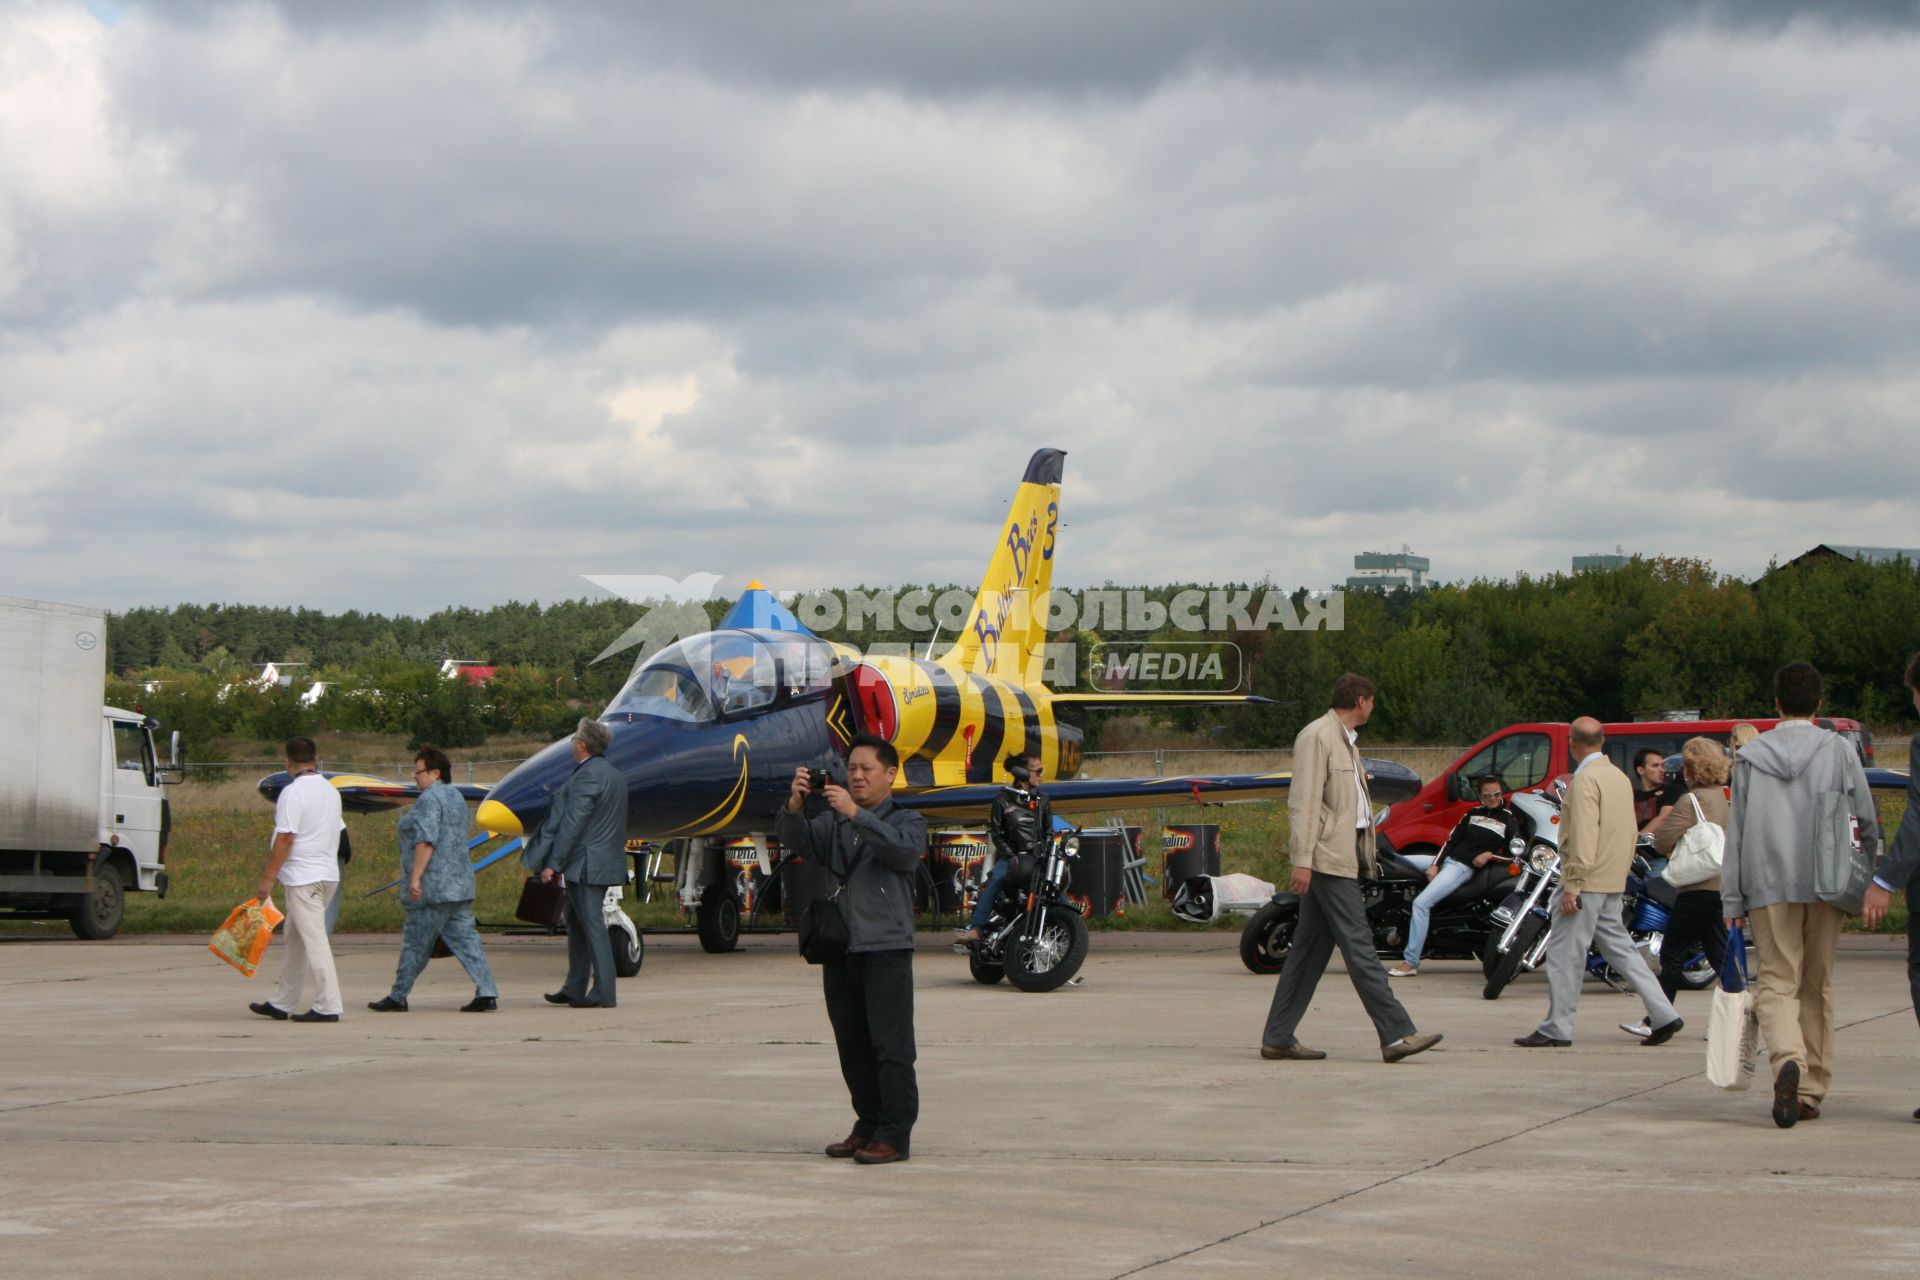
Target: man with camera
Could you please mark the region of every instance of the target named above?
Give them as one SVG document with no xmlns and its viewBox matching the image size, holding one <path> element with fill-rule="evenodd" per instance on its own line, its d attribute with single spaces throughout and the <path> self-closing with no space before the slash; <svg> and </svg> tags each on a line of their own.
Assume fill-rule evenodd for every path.
<svg viewBox="0 0 1920 1280">
<path fill-rule="evenodd" d="M 1041 852 L 1052 835 L 1053 819 L 1050 801 L 1038 786 L 1043 762 L 1037 752 L 1007 756 L 1005 766 L 1012 779 L 994 800 L 989 813 L 988 833 L 995 855 L 994 865 L 978 895 L 968 927 L 957 934 L 955 950 L 964 951 L 981 940 L 983 928 L 991 916 L 993 902 L 1003 888 L 1018 856 Z"/>
<path fill-rule="evenodd" d="M 825 1002 L 857 1121 L 847 1137 L 824 1148 L 827 1155 L 872 1165 L 907 1160 L 918 1104 L 913 1017 L 913 877 L 928 845 L 925 818 L 895 805 L 890 795 L 900 765 L 897 750 L 883 739 L 862 734 L 854 740 L 846 762 L 846 784 L 804 767 L 796 770 L 787 803 L 777 818 L 777 836 L 788 855 L 819 860 L 840 887 L 838 902 L 849 934 L 845 954 L 822 964 Z M 827 811 L 811 818 L 803 812 L 815 791 L 823 797 Z"/>
</svg>

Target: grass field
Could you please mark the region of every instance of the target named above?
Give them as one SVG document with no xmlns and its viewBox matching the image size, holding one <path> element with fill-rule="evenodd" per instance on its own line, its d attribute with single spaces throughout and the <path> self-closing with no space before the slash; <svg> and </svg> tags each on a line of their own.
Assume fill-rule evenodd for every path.
<svg viewBox="0 0 1920 1280">
<path fill-rule="evenodd" d="M 166 901 L 149 894 L 129 894 L 125 932 L 212 932 L 233 906 L 247 897 L 265 855 L 272 813 L 255 788 L 263 769 L 207 771 L 172 791 L 176 823 L 168 863 L 172 885 Z M 1209 805 L 1201 812 L 1189 803 L 1160 809 L 1119 810 L 1082 821 L 1087 825 L 1138 825 L 1152 883 L 1147 906 L 1095 925 L 1115 929 L 1195 928 L 1175 918 L 1161 897 L 1158 882 L 1162 825 L 1207 822 L 1220 825 L 1223 871 L 1250 873 L 1279 884 L 1288 873 L 1286 809 L 1282 801 Z M 355 856 L 348 872 L 340 928 L 350 932 L 399 931 L 403 917 L 396 890 L 365 896 L 399 874 L 394 813 L 347 816 Z M 479 874 L 476 914 L 483 922 L 510 923 L 525 875 L 511 856 Z M 1252 772 L 1285 767 L 1287 754 L 1167 752 L 1169 766 L 1181 772 Z M 390 741 L 350 742 L 354 765 L 400 761 L 406 750 Z M 656 894 L 656 903 L 628 909 L 644 927 L 669 927 L 686 922 Z M 3 920 L 2 936 L 69 936 L 66 923 Z M 1108 777 L 1144 773 L 1137 758 L 1130 755 L 1094 760 L 1088 772 Z M 464 775 L 467 761 L 500 761 L 508 754 L 504 743 L 455 754 L 456 775 Z M 1892 833 L 1905 809 L 1904 798 L 1892 796 L 1879 801 L 1884 831 Z M 1420 769 L 1430 748 L 1406 751 L 1405 762 Z M 1883 929 L 1904 928 L 1905 909 L 1896 901 L 1893 918 Z M 1369 753 L 1389 758 L 1401 755 L 1391 748 L 1373 748 Z M 348 752 L 329 742 L 333 757 L 347 763 Z M 1240 918 L 1227 918 L 1211 927 L 1239 928 Z M 474 769 L 497 778 L 505 766 L 479 767 Z M 402 766 L 391 764 L 381 772 L 399 777 Z M 521 755 L 545 743 L 517 744 Z"/>
</svg>

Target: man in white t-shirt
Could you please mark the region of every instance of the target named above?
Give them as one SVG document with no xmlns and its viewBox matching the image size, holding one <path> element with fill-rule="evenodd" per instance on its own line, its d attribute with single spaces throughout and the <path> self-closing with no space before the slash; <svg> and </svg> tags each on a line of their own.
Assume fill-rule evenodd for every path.
<svg viewBox="0 0 1920 1280">
<path fill-rule="evenodd" d="M 266 901 L 276 880 L 285 887 L 285 948 L 278 986 L 269 1001 L 249 1004 L 251 1012 L 278 1020 L 305 1022 L 338 1022 L 343 1006 L 327 933 L 327 906 L 339 891 L 338 847 L 344 826 L 340 793 L 318 773 L 316 744 L 308 737 L 293 737 L 285 743 L 286 769 L 290 779 L 277 796 L 273 841 L 256 889 L 256 897 Z M 312 1005 L 306 1012 L 294 1013 L 310 974 L 316 987 Z"/>
</svg>

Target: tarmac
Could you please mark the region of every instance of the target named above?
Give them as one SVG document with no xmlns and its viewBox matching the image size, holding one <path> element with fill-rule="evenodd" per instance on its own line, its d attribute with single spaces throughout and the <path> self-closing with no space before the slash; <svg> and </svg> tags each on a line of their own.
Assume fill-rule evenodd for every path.
<svg viewBox="0 0 1920 1280">
<path fill-rule="evenodd" d="M 1021 1274 L 1048 1278 L 1273 1276 L 1912 1276 L 1920 1266 L 1920 1072 L 1901 945 L 1849 938 L 1840 960 L 1837 1081 L 1822 1118 L 1782 1132 L 1769 1120 L 1767 1089 L 1725 1094 L 1703 1079 L 1707 993 L 1681 996 L 1687 1029 L 1669 1045 L 1646 1049 L 1616 1029 L 1639 1006 L 1590 982 L 1572 1049 L 1512 1048 L 1545 1011 L 1544 978 L 1524 976 L 1497 1003 L 1483 1000 L 1477 964 L 1435 961 L 1398 987 L 1420 1027 L 1446 1034 L 1435 1051 L 1389 1066 L 1336 961 L 1300 1031 L 1326 1062 L 1264 1062 L 1256 1046 L 1274 983 L 1241 967 L 1232 933 L 1096 934 L 1083 985 L 1042 996 L 975 984 L 939 938 L 924 934 L 915 970 L 922 1110 L 910 1163 L 868 1168 L 820 1154 L 851 1123 L 818 984 L 787 936 L 751 937 L 738 953 L 709 956 L 688 936 L 651 937 L 641 976 L 622 982 L 617 1010 L 572 1010 L 543 1003 L 564 970 L 564 945 L 548 938 L 489 938 L 503 1008 L 490 1016 L 456 1012 L 472 990 L 454 960 L 434 961 L 401 1016 L 363 1008 L 389 987 L 398 938 L 350 937 L 337 944 L 348 1013 L 338 1026 L 269 1022 L 244 1007 L 270 993 L 277 954 L 246 981 L 191 939 L 0 943 L 0 1277 L 526 1276 L 815 1277 Z"/>
</svg>

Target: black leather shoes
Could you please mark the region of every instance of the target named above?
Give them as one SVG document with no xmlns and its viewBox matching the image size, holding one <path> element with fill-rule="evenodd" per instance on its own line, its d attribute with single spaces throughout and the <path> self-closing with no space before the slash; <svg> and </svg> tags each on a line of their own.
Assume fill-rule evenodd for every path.
<svg viewBox="0 0 1920 1280">
<path fill-rule="evenodd" d="M 340 1014 L 334 1013 L 321 1013 L 310 1009 L 306 1012 L 290 1016 L 291 1021 L 303 1023 L 336 1023 L 340 1021 Z"/>
<path fill-rule="evenodd" d="M 367 1004 L 367 1009 L 378 1012 L 406 1012 L 410 1009 L 407 1000 L 389 995 L 379 1000 Z"/>
<path fill-rule="evenodd" d="M 556 1005 L 573 1005 L 576 999 L 562 992 L 553 992 L 551 993 L 544 993 L 543 998 L 546 1002 Z"/>
<path fill-rule="evenodd" d="M 1645 1046 L 1657 1046 L 1665 1043 L 1684 1027 L 1684 1020 L 1678 1017 L 1669 1022 L 1653 1029 L 1640 1043 Z"/>
<path fill-rule="evenodd" d="M 277 1020 L 289 1020 L 289 1012 L 281 1009 L 268 1002 L 257 1002 L 248 1004 L 249 1010 L 255 1014 Z M 1915 1117 L 1920 1120 L 1920 1113 Z"/>
<path fill-rule="evenodd" d="M 476 995 L 474 999 L 461 1007 L 460 1012 L 488 1012 L 497 1010 L 497 997 L 481 996 Z"/>
<path fill-rule="evenodd" d="M 1530 1048 L 1541 1047 L 1569 1047 L 1572 1041 L 1552 1038 L 1537 1030 L 1524 1037 L 1515 1039 L 1513 1043 L 1517 1046 Z"/>
<path fill-rule="evenodd" d="M 1262 1042 L 1260 1050 L 1261 1058 L 1269 1060 L 1324 1060 L 1328 1055 L 1323 1051 L 1310 1048 L 1297 1041 L 1287 1046 L 1274 1046 Z"/>
</svg>

